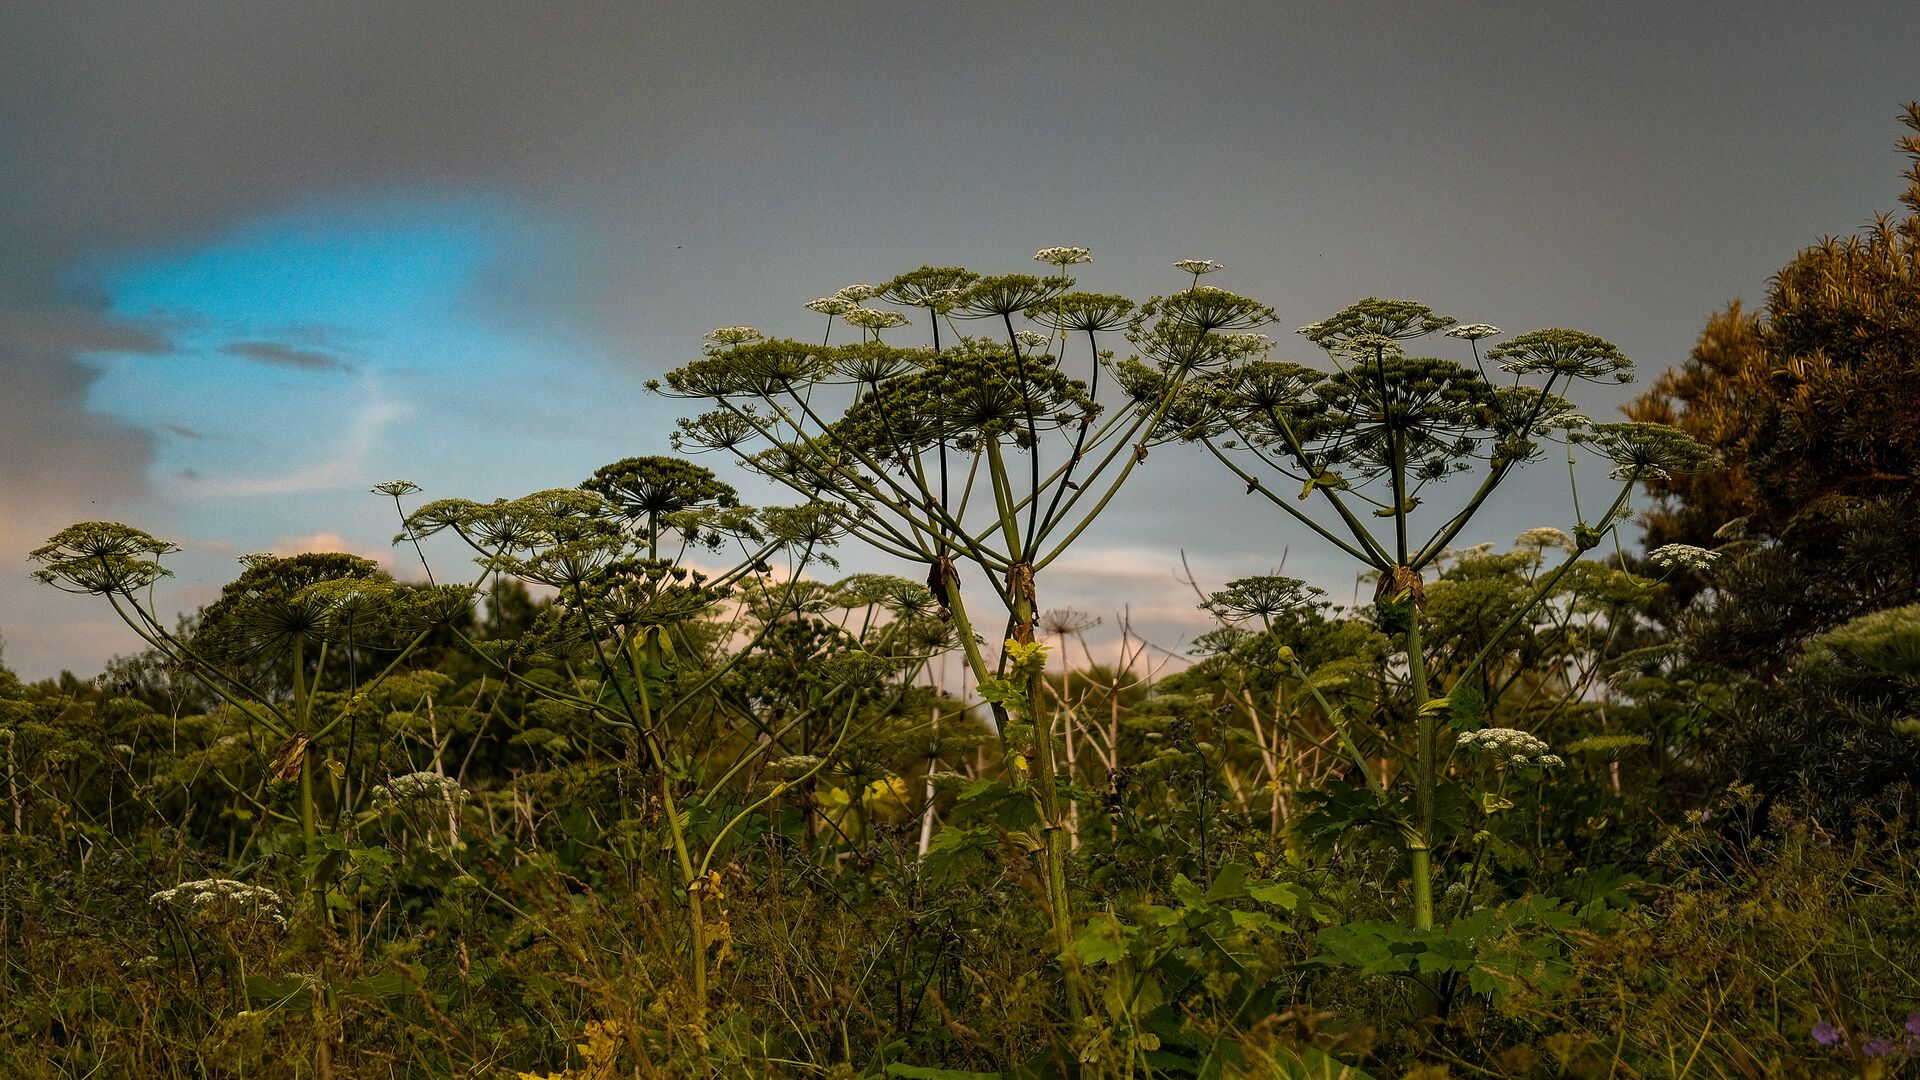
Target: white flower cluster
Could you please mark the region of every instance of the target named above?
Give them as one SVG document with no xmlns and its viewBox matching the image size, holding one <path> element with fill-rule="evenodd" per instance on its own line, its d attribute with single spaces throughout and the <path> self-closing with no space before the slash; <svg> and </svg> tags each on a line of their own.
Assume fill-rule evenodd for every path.
<svg viewBox="0 0 1920 1080">
<path fill-rule="evenodd" d="M 785 779 L 795 779 L 810 772 L 821 764 L 822 759 L 816 755 L 787 755 L 770 763 L 768 770 L 772 774 Z"/>
<path fill-rule="evenodd" d="M 1459 735 L 1458 746 L 1482 752 L 1498 761 L 1525 766 L 1529 765 L 1549 768 L 1561 766 L 1564 762 L 1559 756 L 1548 753 L 1546 743 L 1530 733 L 1511 728 L 1488 728 Z"/>
<path fill-rule="evenodd" d="M 1034 256 L 1035 261 L 1041 261 L 1062 267 L 1091 262 L 1091 257 L 1088 248 L 1075 246 L 1057 246 L 1040 249 Z"/>
<path fill-rule="evenodd" d="M 1210 260 L 1185 259 L 1176 261 L 1173 265 L 1178 269 L 1197 276 L 1215 272 L 1225 268 L 1223 264 Z"/>
<path fill-rule="evenodd" d="M 939 770 L 928 773 L 926 779 L 937 791 L 957 791 L 973 783 L 972 778 L 958 772 L 943 770 Z"/>
<path fill-rule="evenodd" d="M 763 335 L 755 328 L 748 326 L 728 326 L 714 329 L 705 335 L 706 339 L 718 345 L 727 346 L 743 344 L 764 339 Z"/>
<path fill-rule="evenodd" d="M 1471 341 L 1475 341 L 1500 334 L 1500 328 L 1484 323 L 1468 323 L 1454 326 L 1446 331 L 1444 335 Z"/>
<path fill-rule="evenodd" d="M 429 772 L 415 772 L 396 777 L 375 788 L 372 794 L 374 808 L 381 810 L 402 808 L 413 803 L 430 802 L 449 804 L 465 801 L 469 794 L 451 777 Z"/>
<path fill-rule="evenodd" d="M 1274 343 L 1267 334 L 1252 332 L 1237 332 L 1218 335 L 1231 351 L 1239 355 L 1249 355 L 1270 350 Z"/>
<path fill-rule="evenodd" d="M 816 299 L 808 302 L 804 306 L 809 310 L 832 317 L 845 315 L 858 307 L 856 301 L 836 295 Z"/>
<path fill-rule="evenodd" d="M 1524 531 L 1516 537 L 1514 543 L 1516 547 L 1530 547 L 1540 549 L 1554 548 L 1571 553 L 1578 549 L 1568 534 L 1560 529 L 1552 527 L 1536 527 Z"/>
<path fill-rule="evenodd" d="M 1047 335 L 1031 331 L 1017 331 L 1014 336 L 1017 342 L 1026 349 L 1033 350 L 1044 349 L 1050 345 L 1053 339 Z"/>
<path fill-rule="evenodd" d="M 1547 429 L 1564 431 L 1570 441 L 1585 441 L 1588 437 L 1584 429 L 1592 428 L 1593 421 L 1584 414 L 1569 409 L 1554 413 L 1545 419 L 1542 426 Z"/>
<path fill-rule="evenodd" d="M 835 293 L 836 297 L 857 303 L 866 300 L 878 294 L 881 290 L 878 286 L 867 284 L 854 284 L 842 288 Z"/>
<path fill-rule="evenodd" d="M 227 923 L 245 920 L 264 921 L 283 927 L 286 921 L 282 911 L 286 900 L 272 890 L 230 879 L 203 879 L 183 883 L 151 894 L 150 900 L 153 904 L 174 908 L 185 917 L 201 923 Z"/>
<path fill-rule="evenodd" d="M 909 321 L 906 316 L 898 312 L 860 307 L 855 307 L 843 313 L 842 318 L 849 324 L 871 330 L 877 330 L 905 325 Z"/>
<path fill-rule="evenodd" d="M 1669 544 L 1652 550 L 1647 557 L 1657 565 L 1668 570 L 1679 569 L 1698 573 L 1710 570 L 1719 557 L 1717 553 L 1697 546 L 1684 544 Z"/>
</svg>

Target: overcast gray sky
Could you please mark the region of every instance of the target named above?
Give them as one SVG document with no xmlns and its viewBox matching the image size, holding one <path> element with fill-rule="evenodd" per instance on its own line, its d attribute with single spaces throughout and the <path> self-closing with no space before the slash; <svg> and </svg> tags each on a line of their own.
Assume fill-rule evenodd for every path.
<svg viewBox="0 0 1920 1080">
<path fill-rule="evenodd" d="M 705 329 L 744 322 L 774 333 L 812 331 L 805 299 L 928 263 L 1024 273 L 1043 244 L 1090 246 L 1083 286 L 1143 296 L 1179 286 L 1171 260 L 1205 256 L 1227 264 L 1217 282 L 1275 305 L 1287 330 L 1368 295 L 1407 297 L 1512 331 L 1567 325 L 1612 338 L 1651 375 L 1683 356 L 1707 314 L 1733 298 L 1759 299 L 1767 277 L 1799 247 L 1896 207 L 1898 104 L 1920 94 L 1920 21 L 1913 4 L 972 3 L 968 4 L 203 3 L 0 0 L 0 626 L 7 664 L 30 678 L 97 664 L 135 644 L 98 601 L 60 595 L 29 580 L 25 551 L 72 520 L 123 519 L 185 545 L 162 602 L 188 608 L 212 598 L 240 552 L 328 547 L 378 554 L 408 574 L 370 483 L 406 475 L 437 495 L 489 498 L 572 482 L 622 455 L 663 452 L 679 403 L 648 397 L 642 382 L 694 356 Z M 1153 460 L 1053 581 L 1051 601 L 1109 615 L 1124 604 L 1169 648 L 1199 625 L 1175 573 L 1183 547 L 1207 584 L 1276 566 L 1339 589 L 1349 570 L 1201 460 L 1169 450 Z M 1503 496 L 1469 540 L 1504 541 L 1531 524 L 1571 524 L 1564 483 L 1551 467 Z M 1581 402 L 1598 417 L 1626 398 L 1616 392 Z"/>
</svg>

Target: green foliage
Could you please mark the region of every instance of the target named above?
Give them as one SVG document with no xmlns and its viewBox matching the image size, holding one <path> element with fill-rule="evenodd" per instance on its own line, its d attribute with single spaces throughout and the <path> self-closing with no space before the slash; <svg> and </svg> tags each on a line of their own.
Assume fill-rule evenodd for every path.
<svg viewBox="0 0 1920 1080">
<path fill-rule="evenodd" d="M 716 410 L 681 424 L 682 446 L 725 449 L 803 498 L 794 508 L 751 509 L 708 470 L 673 457 L 629 457 L 568 488 L 486 503 L 444 498 L 407 509 L 417 484 L 384 483 L 408 545 L 445 533 L 473 549 L 474 581 L 415 587 L 352 555 L 253 556 L 216 602 L 167 631 L 149 598 L 173 546 L 119 524 L 75 525 L 33 555 L 49 585 L 106 596 L 148 649 L 94 679 L 0 684 L 0 1075 L 503 1076 L 1287 1077 L 1896 1075 L 1919 938 L 1909 779 L 1920 769 L 1914 608 L 1898 600 L 1911 552 L 1887 499 L 1805 511 L 1785 530 L 1668 568 L 1587 557 L 1619 525 L 1632 484 L 1681 485 L 1720 450 L 1653 421 L 1592 425 L 1554 391 L 1629 370 L 1612 344 L 1573 330 L 1536 331 L 1480 353 L 1497 331 L 1402 301 L 1365 300 L 1304 331 L 1332 369 L 1268 360 L 1270 307 L 1198 281 L 1219 264 L 1185 259 L 1192 286 L 1145 302 L 1069 290 L 1085 249 L 1042 249 L 1046 278 L 929 267 L 809 302 L 828 325 L 820 345 L 724 326 L 665 385 Z M 1202 601 L 1219 624 L 1171 671 L 1126 627 L 1116 661 L 1093 663 L 1092 619 L 1038 607 L 1046 572 L 1150 454 L 1191 441 L 1377 577 L 1375 598 L 1348 608 L 1280 574 L 1232 578 Z M 1550 446 L 1597 449 L 1619 467 L 1620 497 L 1588 520 L 1525 532 L 1509 551 L 1454 546 L 1494 488 Z M 847 534 L 908 563 L 909 574 L 811 578 Z M 1443 518 L 1419 509 L 1448 477 L 1473 471 L 1479 486 Z M 1472 350 L 1474 363 L 1405 355 L 1405 342 L 1442 333 Z M 931 677 L 933 660 L 957 649 L 974 690 L 962 701 Z M 1818 608 L 1776 625 L 1765 595 L 1795 581 L 1826 584 L 1780 603 Z M 926 311 L 930 348 L 882 341 Z M 1118 360 L 1100 342 L 1117 331 L 1134 351 Z"/>
</svg>

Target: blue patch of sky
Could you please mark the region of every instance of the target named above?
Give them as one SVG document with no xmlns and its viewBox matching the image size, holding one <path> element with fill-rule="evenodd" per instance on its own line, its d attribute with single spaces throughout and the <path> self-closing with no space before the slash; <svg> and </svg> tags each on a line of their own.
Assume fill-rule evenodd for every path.
<svg viewBox="0 0 1920 1080">
<path fill-rule="evenodd" d="M 115 315 L 160 325 L 175 347 L 171 356 L 109 354 L 93 358 L 103 371 L 93 390 L 90 407 L 164 433 L 154 468 L 158 489 L 185 500 L 198 532 L 249 544 L 337 527 L 341 499 L 389 476 L 415 476 L 449 494 L 480 482 L 504 454 L 524 467 L 541 452 L 484 417 L 516 408 L 539 413 L 541 399 L 578 380 L 567 359 L 533 334 L 492 317 L 486 294 L 504 259 L 525 256 L 531 225 L 510 208 L 482 201 L 409 199 L 320 205 L 240 224 L 189 247 L 118 254 L 84 269 Z M 278 365 L 235 354 L 234 349 L 262 345 L 285 351 Z M 457 491 L 484 497 L 512 492 Z"/>
</svg>

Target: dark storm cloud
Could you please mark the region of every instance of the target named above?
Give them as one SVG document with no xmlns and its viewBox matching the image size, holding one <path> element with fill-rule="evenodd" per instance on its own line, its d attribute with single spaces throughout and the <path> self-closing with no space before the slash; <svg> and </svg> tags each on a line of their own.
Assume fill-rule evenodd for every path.
<svg viewBox="0 0 1920 1080">
<path fill-rule="evenodd" d="M 333 356 L 316 350 L 296 348 L 281 343 L 262 341 L 248 341 L 228 344 L 220 350 L 225 354 L 272 366 L 306 370 L 353 371 L 353 366 Z"/>
</svg>

